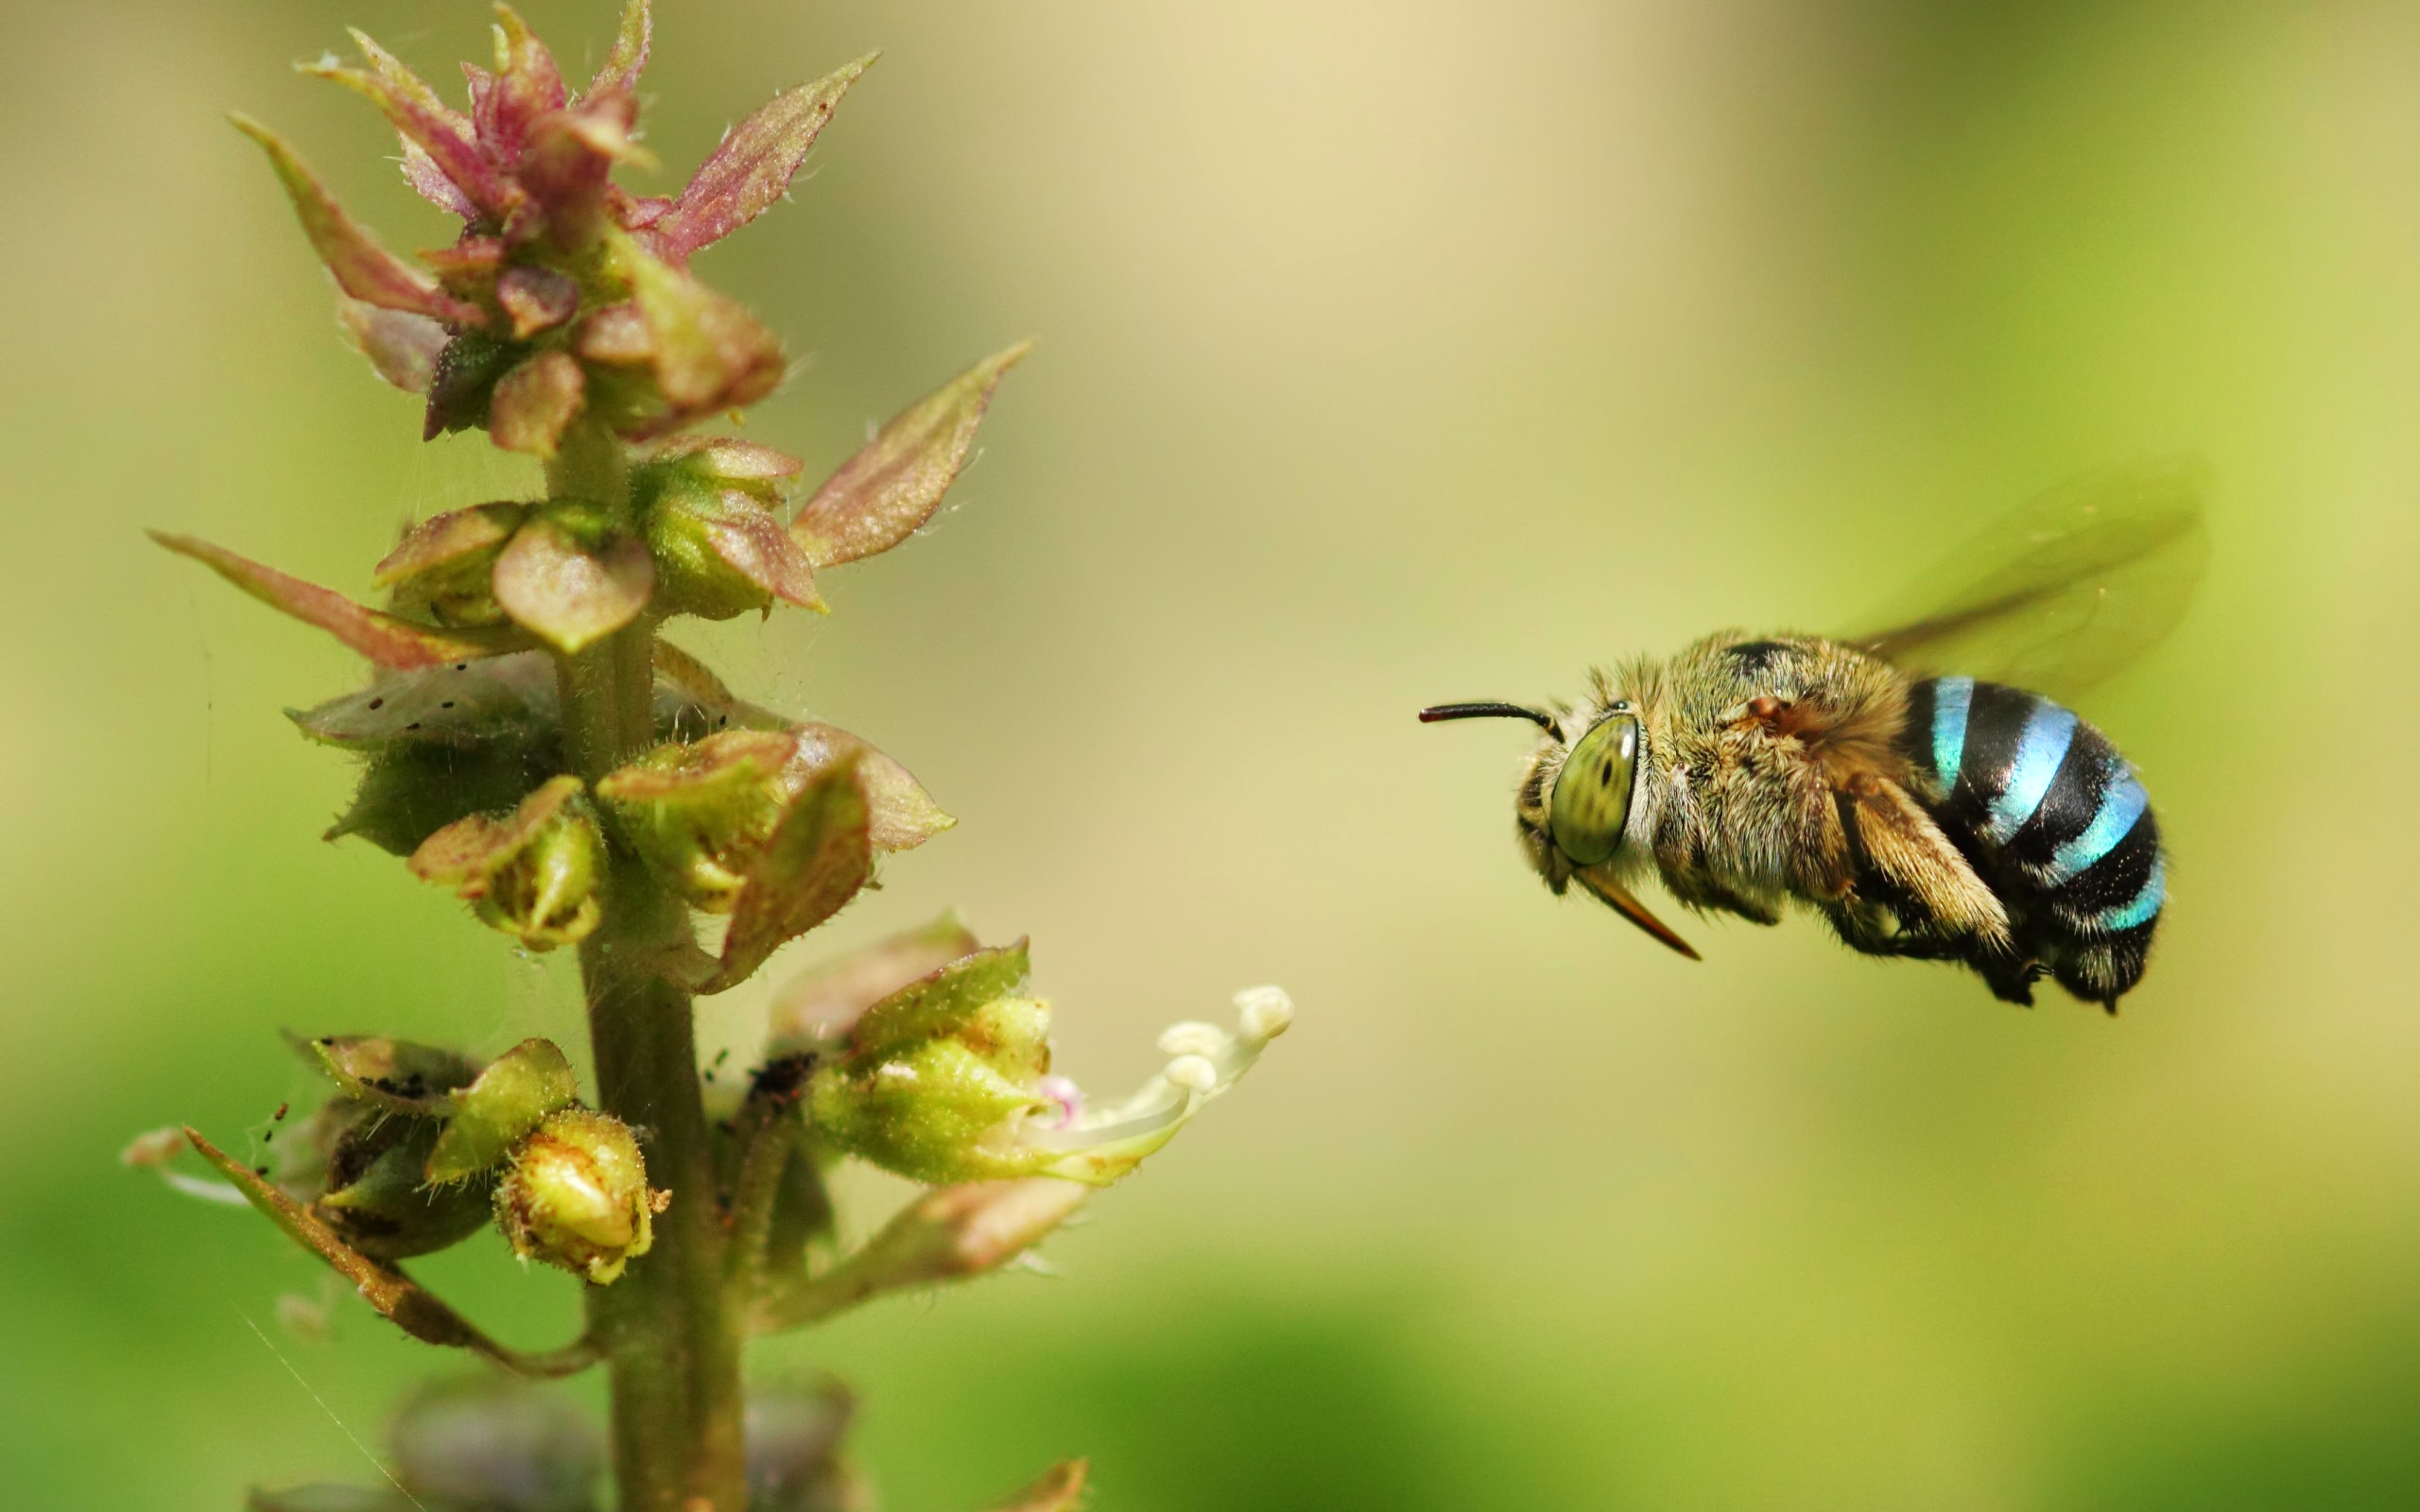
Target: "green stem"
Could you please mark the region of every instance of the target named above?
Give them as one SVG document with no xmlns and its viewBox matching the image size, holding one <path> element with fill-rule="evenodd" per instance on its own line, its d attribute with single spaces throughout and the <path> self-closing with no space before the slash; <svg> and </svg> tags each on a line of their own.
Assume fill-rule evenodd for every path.
<svg viewBox="0 0 2420 1512">
<path fill-rule="evenodd" d="M 614 1466 L 624 1512 L 745 1512 L 740 1356 L 743 1320 L 728 1300 L 712 1137 L 701 1102 L 690 996 L 661 972 L 692 945 L 687 909 L 634 855 L 616 844 L 606 886 L 605 919 L 579 949 L 600 1105 L 642 1132 L 650 1182 L 673 1193 L 651 1248 L 614 1284 L 588 1289 L 590 1332 L 610 1361 Z M 567 754 L 579 774 L 592 782 L 653 744 L 652 626 L 643 620 L 557 663 Z M 550 495 L 627 509 L 626 460 L 611 433 L 581 427 L 569 436 L 548 472 Z"/>
</svg>

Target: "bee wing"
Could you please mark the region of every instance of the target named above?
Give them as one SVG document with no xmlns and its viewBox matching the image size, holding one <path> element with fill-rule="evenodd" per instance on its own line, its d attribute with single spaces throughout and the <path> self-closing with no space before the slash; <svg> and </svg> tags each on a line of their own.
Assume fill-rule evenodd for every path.
<svg viewBox="0 0 2420 1512">
<path fill-rule="evenodd" d="M 1958 673 L 2008 683 L 2063 700 L 2100 680 L 2166 636 L 2182 617 L 2206 559 L 2207 541 L 2201 512 L 2207 479 L 2192 463 L 2138 463 L 2084 475 L 2028 503 L 1942 563 L 1889 614 L 1875 616 L 1889 628 L 1843 638 L 1843 642 L 1919 674 Z M 1967 585 L 1944 598 L 1944 585 Z"/>
</svg>

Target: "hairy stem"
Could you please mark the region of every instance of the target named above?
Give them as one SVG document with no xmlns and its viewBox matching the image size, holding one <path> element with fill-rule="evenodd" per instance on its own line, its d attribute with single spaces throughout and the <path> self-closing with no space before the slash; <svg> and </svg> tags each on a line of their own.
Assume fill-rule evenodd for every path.
<svg viewBox="0 0 2420 1512">
<path fill-rule="evenodd" d="M 711 1135 L 700 1098 L 690 996 L 662 975 L 662 967 L 691 945 L 687 909 L 626 848 L 614 845 L 603 921 L 579 949 L 600 1106 L 642 1132 L 650 1182 L 674 1194 L 650 1252 L 634 1260 L 619 1282 L 587 1291 L 591 1334 L 605 1350 L 612 1375 L 612 1425 L 620 1504 L 628 1512 L 745 1512 L 739 1317 L 729 1304 Z M 567 751 L 579 774 L 592 782 L 652 744 L 652 626 L 643 620 L 557 663 Z M 583 427 L 574 430 L 547 472 L 550 495 L 627 508 L 627 462 L 611 433 Z"/>
</svg>

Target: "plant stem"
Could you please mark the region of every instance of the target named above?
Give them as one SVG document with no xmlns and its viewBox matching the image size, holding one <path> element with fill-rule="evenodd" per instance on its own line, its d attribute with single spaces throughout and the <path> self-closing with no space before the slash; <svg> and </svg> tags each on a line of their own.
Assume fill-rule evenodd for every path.
<svg viewBox="0 0 2420 1512">
<path fill-rule="evenodd" d="M 674 1194 L 650 1249 L 615 1284 L 587 1289 L 590 1331 L 610 1360 L 615 1470 L 624 1512 L 745 1512 L 740 1360 L 742 1317 L 729 1304 L 712 1139 L 700 1098 L 690 994 L 664 977 L 660 968 L 691 944 L 687 910 L 625 847 L 615 843 L 605 892 L 605 917 L 579 952 L 600 1105 L 642 1133 L 650 1182 Z M 592 782 L 653 744 L 652 626 L 644 619 L 557 663 L 566 752 L 579 774 Z M 601 427 L 575 429 L 547 471 L 550 495 L 582 500 L 618 513 L 628 507 L 627 471 L 619 442 Z"/>
</svg>

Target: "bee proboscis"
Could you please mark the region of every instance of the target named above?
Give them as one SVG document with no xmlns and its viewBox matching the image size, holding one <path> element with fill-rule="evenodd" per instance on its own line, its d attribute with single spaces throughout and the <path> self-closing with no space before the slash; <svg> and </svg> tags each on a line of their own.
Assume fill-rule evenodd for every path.
<svg viewBox="0 0 2420 1512">
<path fill-rule="evenodd" d="M 1927 576 L 1931 610 L 1883 620 L 1889 628 L 1851 635 L 1715 633 L 1662 662 L 1642 658 L 1593 675 L 1589 696 L 1577 704 L 1452 703 L 1421 711 L 1422 721 L 1510 716 L 1535 722 L 1542 735 L 1515 793 L 1516 831 L 1532 866 L 1557 895 L 1574 882 L 1668 947 L 1695 959 L 1698 953 L 1639 900 L 1634 886 L 1651 872 L 1684 907 L 1774 924 L 1792 902 L 1818 912 L 1851 948 L 1869 954 L 1957 961 L 1978 971 L 1998 998 L 2027 1005 L 2040 977 L 2109 1009 L 2140 980 L 2167 900 L 2166 851 L 2141 780 L 2114 746 L 2063 703 L 2164 636 L 2181 616 L 2205 553 L 2198 469 L 2163 463 L 2097 472 L 2029 503 L 1961 554 L 1957 562 L 1987 569 L 1960 593 L 1939 593 L 1956 568 Z"/>
</svg>

